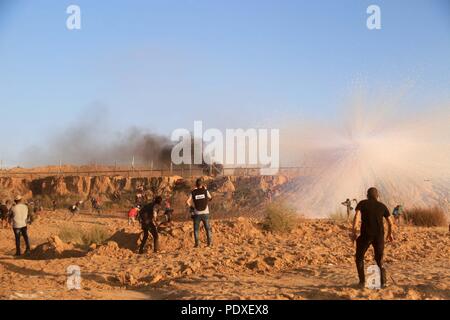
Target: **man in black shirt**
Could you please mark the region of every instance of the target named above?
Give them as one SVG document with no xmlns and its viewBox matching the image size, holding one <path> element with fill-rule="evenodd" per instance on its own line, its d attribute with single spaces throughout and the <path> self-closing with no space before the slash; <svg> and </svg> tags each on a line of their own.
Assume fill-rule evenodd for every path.
<svg viewBox="0 0 450 320">
<path fill-rule="evenodd" d="M 143 232 L 143 238 L 142 242 L 140 246 L 139 254 L 143 254 L 145 245 L 148 239 L 149 232 L 152 234 L 154 242 L 154 253 L 158 252 L 159 248 L 159 236 L 157 226 L 157 217 L 158 213 L 161 209 L 162 197 L 157 196 L 152 203 L 147 204 L 140 210 L 139 214 L 139 218 Z"/>
<path fill-rule="evenodd" d="M 387 207 L 382 203 L 378 201 L 378 190 L 375 188 L 370 188 L 367 193 L 367 200 L 360 201 L 355 210 L 356 211 L 353 223 L 352 236 L 351 234 L 352 241 L 356 241 L 356 253 L 355 257 L 359 280 L 359 287 L 365 287 L 364 258 L 365 254 L 371 244 L 373 246 L 375 255 L 375 260 L 381 271 L 381 285 L 383 288 L 386 284 L 386 273 L 382 265 L 383 264 L 384 244 L 384 231 L 383 218 L 387 221 L 388 229 L 387 241 L 393 241 L 392 228 L 392 223 L 390 217 L 390 213 Z M 360 235 L 358 238 L 356 230 L 359 214 L 361 215 L 361 230 Z"/>
<path fill-rule="evenodd" d="M 197 248 L 199 247 L 199 235 L 200 223 L 203 222 L 207 236 L 207 244 L 209 248 L 212 244 L 212 231 L 209 220 L 210 213 L 208 204 L 212 199 L 211 195 L 207 189 L 205 184 L 202 178 L 198 178 L 196 182 L 196 187 L 191 193 L 187 201 L 187 204 L 190 208 L 194 225 L 194 237 L 195 243 L 194 247 Z"/>
</svg>

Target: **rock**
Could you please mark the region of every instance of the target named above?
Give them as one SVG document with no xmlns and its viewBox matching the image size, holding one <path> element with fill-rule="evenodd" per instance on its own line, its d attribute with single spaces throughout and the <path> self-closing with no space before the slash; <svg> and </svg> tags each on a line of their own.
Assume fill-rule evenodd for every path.
<svg viewBox="0 0 450 320">
<path fill-rule="evenodd" d="M 265 271 L 267 268 L 267 264 L 266 264 L 259 259 L 256 259 L 246 264 L 246 267 L 251 270 L 256 271 Z"/>
<path fill-rule="evenodd" d="M 293 294 L 286 293 L 281 295 L 283 296 L 290 300 L 294 300 L 295 299 L 295 295 Z"/>
<path fill-rule="evenodd" d="M 231 193 L 235 192 L 236 189 L 233 183 L 228 179 L 223 183 L 223 185 L 219 187 L 217 191 L 221 193 Z"/>
<path fill-rule="evenodd" d="M 48 240 L 48 245 L 49 245 L 51 249 L 55 250 L 56 253 L 61 254 L 66 250 L 71 250 L 73 249 L 73 245 L 64 243 L 58 236 L 54 235 L 55 236 L 51 236 Z"/>
<path fill-rule="evenodd" d="M 415 300 L 420 300 L 421 298 L 420 294 L 416 291 L 412 289 L 409 289 L 406 296 L 408 299 Z"/>
<path fill-rule="evenodd" d="M 89 247 L 90 250 L 95 250 L 97 248 L 97 244 L 96 243 L 92 243 Z"/>
<path fill-rule="evenodd" d="M 278 268 L 281 267 L 282 264 L 280 259 L 277 259 L 279 258 L 269 256 L 264 258 L 264 262 L 269 266 L 274 268 Z"/>
<path fill-rule="evenodd" d="M 150 282 L 151 284 L 155 284 L 159 282 L 163 279 L 163 276 L 160 274 L 156 274 L 158 275 L 154 275 L 151 280 Z"/>
<path fill-rule="evenodd" d="M 118 244 L 116 242 L 112 241 L 108 241 L 106 244 L 106 248 L 110 250 L 118 250 L 119 248 Z"/>
<path fill-rule="evenodd" d="M 185 224 L 181 226 L 181 229 L 183 233 L 184 233 L 188 232 L 192 230 L 192 226 L 189 224 Z"/>
<path fill-rule="evenodd" d="M 125 272 L 120 272 L 116 277 L 116 279 L 120 284 L 125 285 L 135 285 L 137 282 L 136 278 L 129 272 L 127 271 Z"/>
<path fill-rule="evenodd" d="M 182 272 L 183 275 L 188 276 L 193 274 L 193 270 L 190 268 L 188 268 L 183 271 Z"/>
<path fill-rule="evenodd" d="M 176 228 L 169 230 L 168 234 L 169 233 L 172 237 L 178 237 L 182 235 L 183 233 L 184 232 L 180 229 L 174 229 Z"/>
</svg>

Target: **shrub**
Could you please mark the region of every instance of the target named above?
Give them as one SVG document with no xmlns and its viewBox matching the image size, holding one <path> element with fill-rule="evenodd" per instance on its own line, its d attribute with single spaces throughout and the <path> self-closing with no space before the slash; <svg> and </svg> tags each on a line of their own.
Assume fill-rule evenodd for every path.
<svg viewBox="0 0 450 320">
<path fill-rule="evenodd" d="M 447 225 L 447 218 L 445 213 L 443 209 L 438 207 L 426 208 L 420 207 L 416 207 L 418 208 L 414 208 L 406 210 L 404 214 L 404 218 L 406 223 L 418 226 L 430 227 L 445 226 Z"/>
<path fill-rule="evenodd" d="M 88 246 L 94 243 L 97 244 L 102 244 L 109 238 L 109 234 L 104 228 L 100 227 L 96 226 L 98 227 L 94 227 L 87 231 L 83 233 L 82 237 L 82 241 L 84 245 Z"/>
<path fill-rule="evenodd" d="M 61 228 L 58 235 L 61 240 L 65 242 L 71 242 L 79 244 L 82 244 L 82 230 L 78 228 L 65 226 Z"/>
<path fill-rule="evenodd" d="M 292 231 L 298 224 L 300 220 L 299 216 L 293 208 L 289 206 L 282 202 L 275 202 L 270 204 L 266 208 L 266 217 L 263 223 L 263 228 L 268 231 L 280 233 L 287 233 Z"/>
<path fill-rule="evenodd" d="M 61 229 L 58 235 L 61 240 L 65 242 L 71 242 L 77 244 L 81 246 L 88 246 L 94 243 L 98 244 L 102 244 L 109 238 L 109 234 L 106 229 L 98 226 L 92 228 L 88 230 L 84 230 L 74 227 L 68 227 L 66 226 Z"/>
</svg>

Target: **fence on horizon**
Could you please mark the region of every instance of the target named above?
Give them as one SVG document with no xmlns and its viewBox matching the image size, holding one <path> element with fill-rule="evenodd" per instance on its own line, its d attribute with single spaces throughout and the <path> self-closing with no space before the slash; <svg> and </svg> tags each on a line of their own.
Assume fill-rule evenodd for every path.
<svg viewBox="0 0 450 320">
<path fill-rule="evenodd" d="M 81 167 L 67 169 L 65 168 L 44 170 L 36 169 L 18 169 L 0 170 L 0 177 L 11 177 L 27 179 L 31 180 L 53 176 L 60 176 L 64 177 L 71 176 L 119 176 L 132 178 L 147 177 L 162 177 L 179 176 L 185 178 L 203 176 L 207 175 L 214 176 L 261 176 L 261 168 L 250 167 L 220 168 L 208 169 L 196 167 L 175 167 L 158 169 L 138 168 L 126 168 L 128 169 L 119 168 L 86 169 Z M 299 176 L 307 176 L 313 173 L 314 167 L 300 166 L 294 166 L 290 167 L 280 167 L 276 175 Z"/>
</svg>

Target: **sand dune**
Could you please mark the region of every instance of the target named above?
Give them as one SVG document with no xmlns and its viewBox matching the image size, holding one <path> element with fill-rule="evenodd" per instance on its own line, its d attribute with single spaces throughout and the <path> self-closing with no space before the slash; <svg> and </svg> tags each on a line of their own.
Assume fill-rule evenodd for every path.
<svg viewBox="0 0 450 320">
<path fill-rule="evenodd" d="M 385 262 L 389 273 L 389 287 L 382 290 L 358 290 L 353 285 L 358 281 L 353 263 L 353 248 L 348 239 L 349 224 L 325 220 L 306 220 L 289 235 L 273 235 L 262 230 L 257 219 L 241 218 L 213 220 L 214 244 L 212 248 L 192 249 L 192 228 L 190 222 L 177 222 L 173 226 L 162 230 L 162 253 L 152 254 L 150 243 L 147 254 L 136 255 L 140 231 L 138 226 L 132 227 L 127 226 L 126 220 L 118 214 L 102 217 L 84 214 L 69 222 L 64 220 L 65 212 L 43 214 L 29 229 L 34 249 L 31 257 L 16 259 L 12 257 L 14 246 L 12 230 L 6 229 L 0 230 L 0 298 L 5 299 L 450 299 L 450 271 L 448 263 L 450 254 L 450 235 L 445 228 L 402 227 L 397 234 L 397 241 L 387 245 Z M 105 245 L 83 250 L 72 244 L 48 243 L 48 238 L 57 235 L 64 226 L 76 226 L 81 229 L 88 229 L 100 225 L 109 231 L 111 237 Z M 81 268 L 82 289 L 69 291 L 66 286 L 67 277 L 66 270 L 69 265 L 77 265 Z M 367 266 L 373 262 L 371 252 L 367 256 Z"/>
</svg>

